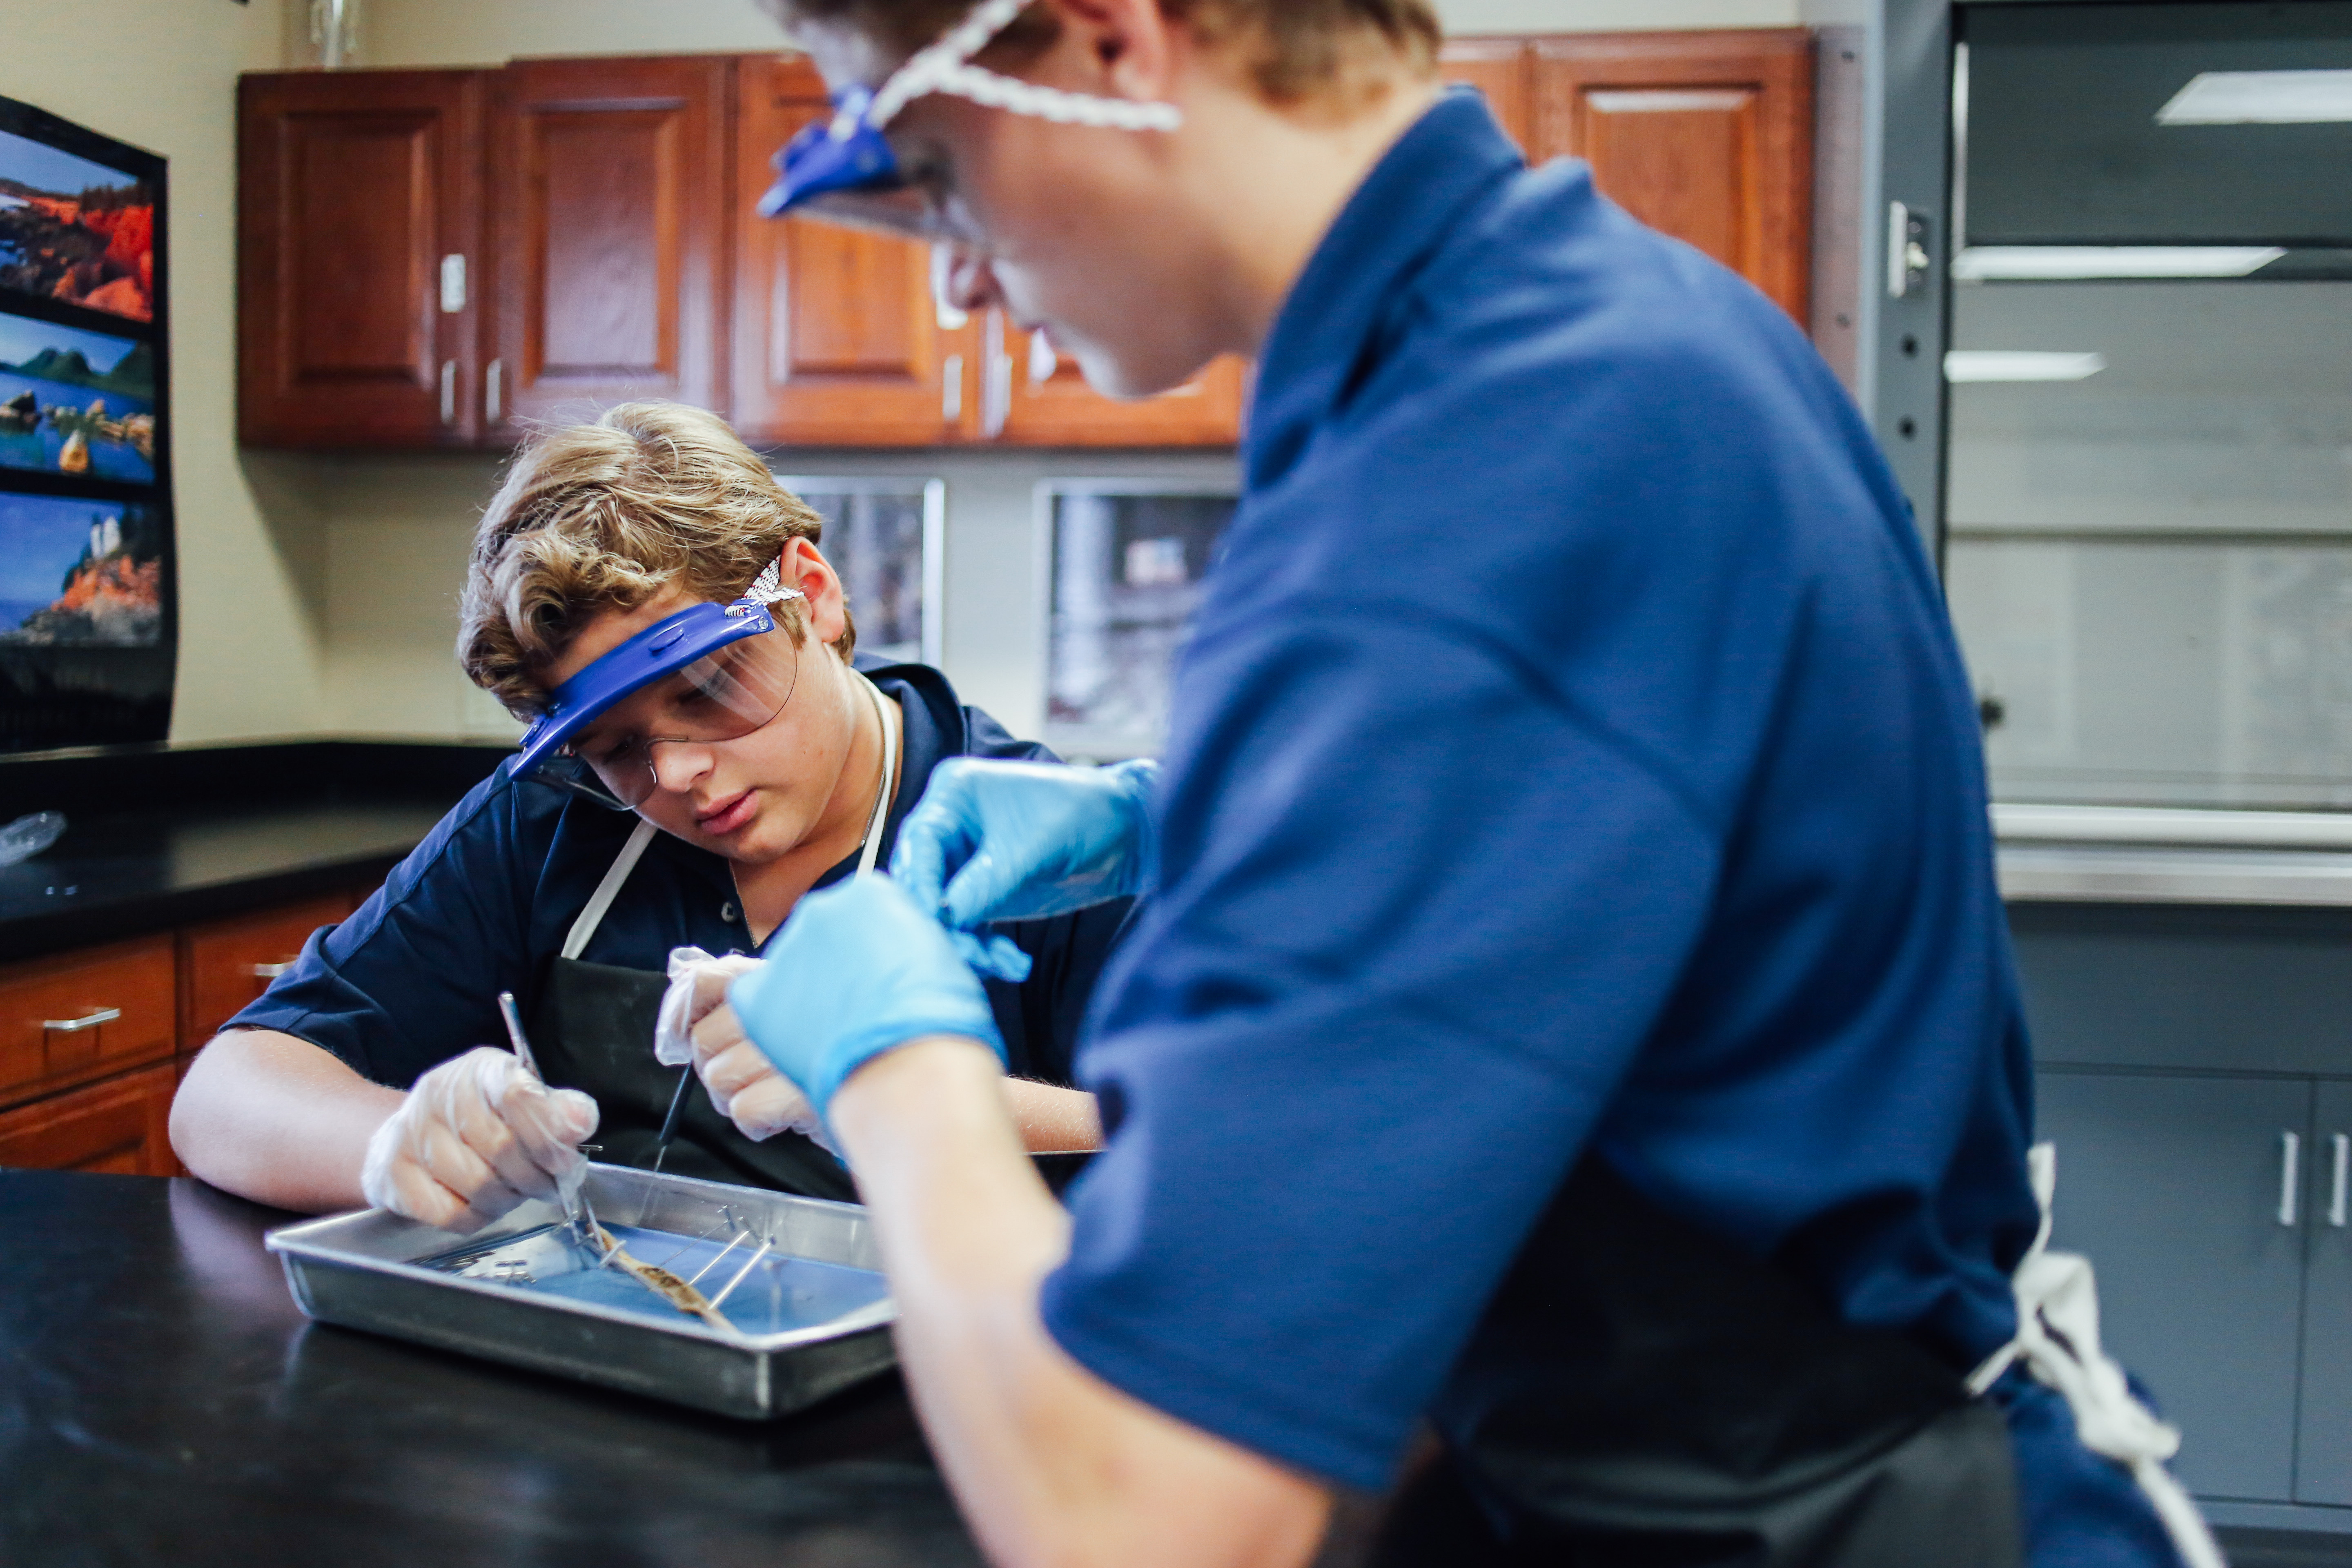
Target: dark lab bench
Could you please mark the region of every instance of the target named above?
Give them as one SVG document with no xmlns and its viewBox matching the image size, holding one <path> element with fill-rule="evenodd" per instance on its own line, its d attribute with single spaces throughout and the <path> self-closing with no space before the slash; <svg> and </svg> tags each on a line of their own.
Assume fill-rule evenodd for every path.
<svg viewBox="0 0 2352 1568">
<path fill-rule="evenodd" d="M 313 929 L 342 919 L 509 749 L 492 745 L 320 741 L 262 744 L 152 747 L 0 758 L 0 822 L 32 811 L 63 811 L 69 823 L 64 837 L 38 858 L 0 870 L 0 1164 L 161 1175 L 176 1173 L 166 1131 L 170 1099 L 191 1055 L 298 952 Z"/>
<path fill-rule="evenodd" d="M 0 1250 L 9 1279 L 0 1296 L 0 1563 L 30 1565 L 172 1564 L 176 1568 L 246 1568 L 257 1563 L 369 1565 L 653 1564 L 943 1568 L 978 1563 L 895 1376 L 886 1376 L 780 1424 L 743 1424 L 305 1321 L 260 1237 L 292 1217 L 226 1196 L 193 1180 L 0 1171 Z"/>
</svg>

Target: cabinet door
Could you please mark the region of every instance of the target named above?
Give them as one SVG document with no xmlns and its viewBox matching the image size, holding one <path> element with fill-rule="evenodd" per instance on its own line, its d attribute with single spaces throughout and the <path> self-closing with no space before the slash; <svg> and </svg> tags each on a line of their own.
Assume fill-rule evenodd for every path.
<svg viewBox="0 0 2352 1568">
<path fill-rule="evenodd" d="M 1469 37 L 1448 39 L 1440 57 L 1440 73 L 1444 81 L 1474 86 L 1485 96 L 1500 124 L 1525 151 L 1534 148 L 1534 50 L 1527 39 L 1514 37 Z"/>
<path fill-rule="evenodd" d="M 2352 1084 L 2331 1082 L 2319 1085 L 2311 1187 L 2313 1199 L 2305 1281 L 2301 1417 L 2294 1497 L 2297 1502 L 2352 1506 Z"/>
<path fill-rule="evenodd" d="M 754 57 L 740 63 L 734 218 L 738 226 L 733 392 L 736 427 L 752 444 L 922 447 L 973 438 L 979 431 L 978 328 L 968 322 L 944 325 L 933 295 L 928 247 L 816 221 L 762 219 L 753 208 L 773 179 L 772 157 L 804 124 L 831 112 L 822 78 L 805 59 Z"/>
<path fill-rule="evenodd" d="M 177 1080 L 173 1068 L 166 1064 L 0 1114 L 0 1166 L 168 1177 L 179 1171 L 169 1142 L 168 1116 Z"/>
<path fill-rule="evenodd" d="M 2185 1435 L 2175 1468 L 2192 1490 L 2207 1496 L 2284 1502 L 2292 1496 L 2305 1226 L 2312 1219 L 2299 1184 L 2284 1207 L 2284 1136 L 2299 1140 L 2298 1176 L 2308 1177 L 2313 1088 L 2309 1080 L 2042 1071 L 2037 1076 L 2038 1136 L 2057 1144 L 2054 1247 L 2087 1255 L 2095 1268 L 2105 1342 L 2120 1362 L 2146 1380 L 2165 1414 Z"/>
<path fill-rule="evenodd" d="M 1802 323 L 1809 320 L 1813 72 L 1811 36 L 1803 28 L 1553 37 L 1536 40 L 1534 156 L 1576 155 L 1590 161 L 1599 188 L 1644 223 L 1691 244 L 1745 276 Z"/>
<path fill-rule="evenodd" d="M 486 371 L 485 434 L 493 441 L 510 439 L 515 419 L 571 417 L 632 397 L 671 398 L 725 412 L 728 292 L 726 204 L 732 185 L 728 121 L 733 61 L 719 57 L 525 61 L 498 72 L 491 132 L 491 226 L 496 272 L 493 357 Z"/>
<path fill-rule="evenodd" d="M 353 907 L 346 896 L 339 893 L 301 903 L 192 928 L 180 934 L 182 1016 L 179 1024 L 182 1050 L 198 1049 L 234 1015 L 260 995 L 272 979 L 285 971 L 317 928 L 341 921 Z"/>
<path fill-rule="evenodd" d="M 1232 357 L 1217 360 L 1191 383 L 1168 393 L 1131 403 L 1111 399 L 1091 389 L 1074 358 L 1056 353 L 1042 335 L 1020 332 L 996 310 L 984 322 L 984 382 L 982 391 L 982 437 L 1012 444 L 1034 446 L 1168 447 L 1232 446 L 1239 439 L 1247 381 L 1245 363 Z"/>
<path fill-rule="evenodd" d="M 64 1088 L 173 1055 L 176 1035 L 175 970 L 173 938 L 161 935 L 9 966 L 0 973 L 0 1100 L 19 1099 Z"/>
<path fill-rule="evenodd" d="M 257 446 L 421 447 L 463 445 L 476 437 L 477 300 L 480 291 L 478 224 L 482 196 L 481 73 L 462 71 L 256 74 L 240 80 L 239 258 L 239 437 Z"/>
</svg>

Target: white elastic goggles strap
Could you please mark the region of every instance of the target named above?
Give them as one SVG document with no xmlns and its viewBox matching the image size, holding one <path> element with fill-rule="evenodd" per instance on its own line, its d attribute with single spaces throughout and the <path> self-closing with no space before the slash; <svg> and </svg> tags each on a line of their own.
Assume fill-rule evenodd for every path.
<svg viewBox="0 0 2352 1568">
<path fill-rule="evenodd" d="M 915 98 L 936 92 L 961 97 L 987 107 L 1061 122 L 1133 131 L 1173 131 L 1182 123 L 1181 111 L 1165 102 L 1143 103 L 1074 93 L 1003 76 L 971 65 L 968 62 L 1020 16 L 1032 0 L 984 0 L 964 20 L 933 45 L 917 53 L 882 85 L 862 119 L 878 132 Z M 845 129 L 836 124 L 835 135 L 845 135 Z"/>
</svg>

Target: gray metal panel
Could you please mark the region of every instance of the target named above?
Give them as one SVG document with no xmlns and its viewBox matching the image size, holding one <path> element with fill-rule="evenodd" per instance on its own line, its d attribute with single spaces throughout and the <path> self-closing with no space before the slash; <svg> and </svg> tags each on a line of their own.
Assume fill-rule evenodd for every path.
<svg viewBox="0 0 2352 1568">
<path fill-rule="evenodd" d="M 2058 1145 L 2054 1247 L 2089 1255 L 2096 1272 L 2106 1346 L 2145 1381 L 2186 1438 L 2175 1468 L 2194 1492 L 2222 1497 L 2284 1502 L 2292 1495 L 2304 1234 L 2309 1205 L 2299 1205 L 2294 1227 L 2279 1223 L 2283 1131 L 2309 1140 L 2313 1087 L 2305 1081 L 2049 1072 L 2038 1074 L 2039 1134 Z"/>
<path fill-rule="evenodd" d="M 2352 949 L 2336 921 L 2315 918 L 2265 924 L 2248 919 L 2167 919 L 2177 911 L 2151 910 L 2145 921 L 2100 910 L 2063 911 L 2037 920 L 2038 910 L 2012 909 L 2011 923 L 2037 1063 L 2352 1075 Z"/>
<path fill-rule="evenodd" d="M 1944 506 L 1945 384 L 1942 368 L 1946 346 L 1952 60 L 1949 9 L 1943 0 L 1884 0 L 1877 79 L 1880 95 L 1879 185 L 1864 221 L 1877 240 L 1875 267 L 1865 258 L 1863 286 L 1876 298 L 1873 337 L 1866 346 L 1875 370 L 1863 381 L 1872 393 L 1867 411 L 1931 552 L 1940 564 Z M 1891 208 L 1895 201 L 1926 221 L 1925 244 L 1932 260 L 1922 279 L 1899 299 L 1890 295 L 1885 262 Z"/>
<path fill-rule="evenodd" d="M 2301 1413 L 2294 1496 L 2301 1502 L 2352 1506 L 2352 1084 L 2326 1084 L 2319 1087 L 2311 1184 L 2312 1211 L 2305 1283 Z M 2334 1140 L 2347 1139 L 2340 1169 Z"/>
</svg>

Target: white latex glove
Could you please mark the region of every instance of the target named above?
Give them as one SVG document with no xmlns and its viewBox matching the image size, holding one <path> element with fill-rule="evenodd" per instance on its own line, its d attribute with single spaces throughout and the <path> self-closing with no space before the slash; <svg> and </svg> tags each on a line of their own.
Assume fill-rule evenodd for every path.
<svg viewBox="0 0 2352 1568">
<path fill-rule="evenodd" d="M 780 1072 L 742 1031 L 726 1004 L 728 985 L 737 977 L 761 967 L 763 960 L 741 955 L 715 959 L 698 948 L 686 947 L 673 951 L 669 963 L 670 983 L 658 1014 L 655 1054 L 667 1066 L 692 1064 L 716 1108 L 752 1142 L 763 1142 L 785 1131 L 800 1132 L 838 1156 L 821 1119 L 800 1089 Z"/>
<path fill-rule="evenodd" d="M 577 1146 L 593 1135 L 600 1118 L 593 1100 L 576 1089 L 550 1089 L 507 1052 L 485 1045 L 441 1064 L 418 1079 L 401 1110 L 376 1130 L 362 1168 L 362 1192 L 372 1205 L 460 1235 L 479 1229 L 530 1198 L 555 1199 L 584 1180 L 589 1163 Z"/>
</svg>

